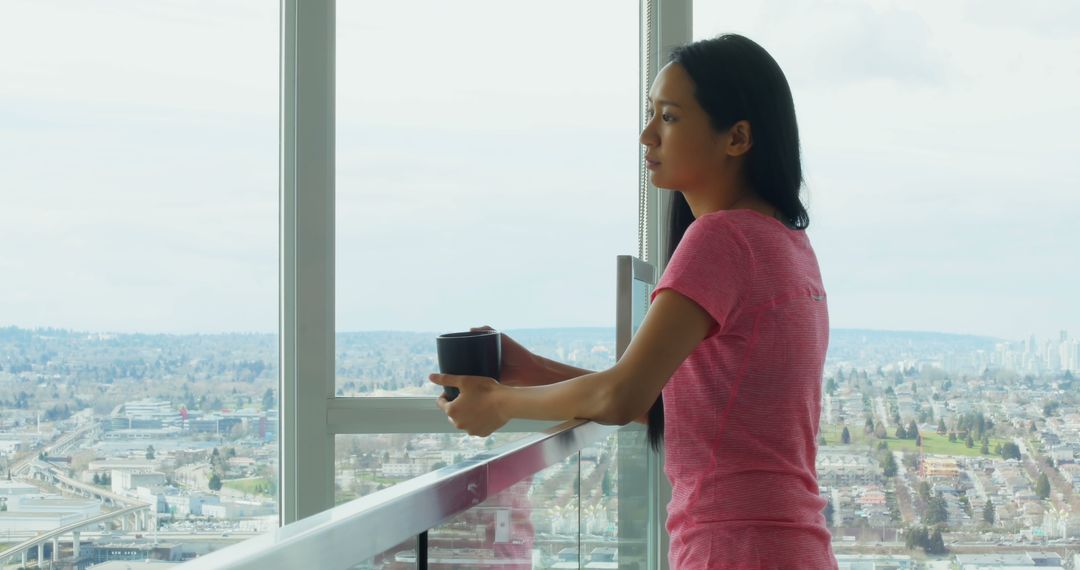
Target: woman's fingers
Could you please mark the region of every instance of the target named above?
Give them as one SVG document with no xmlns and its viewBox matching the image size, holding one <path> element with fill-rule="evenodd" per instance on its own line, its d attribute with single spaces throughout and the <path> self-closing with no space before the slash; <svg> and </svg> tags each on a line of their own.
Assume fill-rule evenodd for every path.
<svg viewBox="0 0 1080 570">
<path fill-rule="evenodd" d="M 455 387 L 460 388 L 461 386 L 463 376 L 459 375 L 441 374 L 437 373 L 431 373 L 429 376 L 429 380 L 434 383 L 443 386 Z"/>
</svg>

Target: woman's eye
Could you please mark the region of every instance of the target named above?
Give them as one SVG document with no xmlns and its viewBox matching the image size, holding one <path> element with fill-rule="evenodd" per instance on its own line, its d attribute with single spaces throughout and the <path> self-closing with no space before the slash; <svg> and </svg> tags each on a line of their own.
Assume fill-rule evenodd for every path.
<svg viewBox="0 0 1080 570">
<path fill-rule="evenodd" d="M 674 117 L 671 115 L 666 113 L 662 115 L 662 119 L 666 122 L 670 122 L 674 120 Z"/>
</svg>

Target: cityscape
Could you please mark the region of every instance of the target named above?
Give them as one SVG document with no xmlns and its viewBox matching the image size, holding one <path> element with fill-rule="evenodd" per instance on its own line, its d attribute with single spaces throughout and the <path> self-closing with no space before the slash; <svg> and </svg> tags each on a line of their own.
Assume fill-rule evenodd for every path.
<svg viewBox="0 0 1080 570">
<path fill-rule="evenodd" d="M 0 567 L 109 568 L 169 567 L 277 527 L 278 458 L 277 337 L 271 334 L 146 335 L 0 327 Z M 835 551 L 844 569 L 1078 568 L 1080 557 L 1080 383 L 1080 341 L 1064 331 L 1053 338 L 1012 340 L 950 334 L 833 329 L 822 385 L 822 412 L 817 471 Z M 619 501 L 631 501 L 619 475 L 617 437 L 530 478 L 430 533 L 430 563 L 437 568 L 578 568 L 615 568 L 631 566 L 619 553 Z M 341 503 L 486 452 L 525 434 L 503 433 L 486 438 L 442 433 L 338 436 L 335 448 L 336 502 Z M 437 368 L 432 333 L 365 332 L 337 334 L 337 396 L 435 396 L 439 391 L 425 377 Z M 517 341 L 539 354 L 590 370 L 615 363 L 614 330 L 605 328 L 508 330 Z M 405 544 L 357 568 L 405 568 L 416 564 L 415 545 Z M 22 543 L 36 540 L 40 545 L 13 553 Z"/>
</svg>

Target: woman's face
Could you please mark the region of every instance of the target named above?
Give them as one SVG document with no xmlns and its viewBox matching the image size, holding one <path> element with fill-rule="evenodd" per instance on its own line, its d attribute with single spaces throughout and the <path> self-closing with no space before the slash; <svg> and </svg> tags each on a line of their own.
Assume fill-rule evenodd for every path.
<svg viewBox="0 0 1080 570">
<path fill-rule="evenodd" d="M 719 133 L 712 129 L 708 115 L 696 100 L 693 81 L 683 67 L 676 63 L 669 63 L 658 74 L 651 88 L 647 110 L 648 121 L 639 138 L 641 144 L 646 146 L 646 159 L 652 182 L 656 187 L 685 192 L 720 186 L 730 176 L 734 158 L 729 151 L 731 144 L 731 131 Z"/>
</svg>

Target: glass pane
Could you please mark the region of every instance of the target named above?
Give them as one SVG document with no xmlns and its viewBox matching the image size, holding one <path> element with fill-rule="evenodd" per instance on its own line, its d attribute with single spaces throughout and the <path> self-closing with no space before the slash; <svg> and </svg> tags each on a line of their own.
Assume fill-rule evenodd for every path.
<svg viewBox="0 0 1080 570">
<path fill-rule="evenodd" d="M 496 0 L 462 3 L 422 0 L 401 3 L 348 0 L 337 5 L 337 267 L 338 387 L 343 395 L 434 395 L 440 390 L 427 384 L 427 373 L 435 370 L 434 335 L 486 324 L 524 336 L 524 329 L 613 326 L 616 255 L 637 252 L 638 4 L 610 0 L 583 3 L 570 0 L 512 5 Z M 575 351 L 563 343 L 564 355 Z M 572 285 L 573 295 L 560 294 Z M 538 352 L 546 347 L 525 345 Z"/>
<path fill-rule="evenodd" d="M 397 546 L 373 558 L 350 567 L 350 570 L 408 570 L 419 568 L 417 561 L 417 541 L 414 537 Z"/>
<path fill-rule="evenodd" d="M 387 332 L 337 333 L 337 395 L 345 397 L 354 396 L 413 396 L 433 398 L 439 395 L 443 389 L 427 381 L 427 375 L 438 370 L 434 333 Z M 561 361 L 580 368 L 598 370 L 612 366 L 615 361 L 614 328 L 577 327 L 573 328 L 510 330 L 504 332 L 536 354 Z"/>
<path fill-rule="evenodd" d="M 433 568 L 457 569 L 490 568 L 525 570 L 533 568 L 580 568 L 581 564 L 579 555 L 582 475 L 578 454 L 562 462 L 521 481 L 477 506 L 429 532 L 429 562 Z"/>
<path fill-rule="evenodd" d="M 510 442 L 531 435 L 527 433 L 497 433 L 485 438 L 472 437 L 461 433 L 444 433 L 422 434 L 383 434 L 339 435 L 335 436 L 335 504 L 340 504 L 438 469 L 456 464 Z"/>
<path fill-rule="evenodd" d="M 277 526 L 277 444 L 278 6 L 272 2 L 149 3 L 126 0 L 106 3 L 54 2 L 5 2 L 0 51 L 23 56 L 0 58 L 0 317 L 0 381 L 0 543 L 11 544 L 90 517 L 107 516 L 81 531 L 77 557 L 71 533 L 59 537 L 58 565 L 76 567 L 117 559 L 183 559 Z M 132 516 L 108 516 L 124 506 L 149 504 Z"/>
<path fill-rule="evenodd" d="M 1080 304 L 1075 293 L 1080 267 L 1075 261 L 1080 229 L 1074 221 L 1080 197 L 1073 189 L 1080 177 L 1076 80 L 1080 75 L 1080 13 L 1072 3 L 1054 2 L 1032 6 L 999 2 L 950 4 L 928 1 L 872 3 L 844 0 L 836 2 L 695 2 L 694 37 L 699 40 L 724 32 L 741 32 L 767 48 L 787 74 L 796 104 L 810 206 L 810 233 L 829 292 L 832 333 L 825 371 L 818 476 L 841 565 L 888 565 L 884 551 L 917 560 L 927 551 L 958 568 L 995 564 L 1056 566 L 1076 553 L 1070 543 L 1080 525 L 1076 459 L 1076 376 L 1080 371 Z M 1044 548 L 1057 552 L 1037 560 L 1026 554 Z M 976 555 L 999 552 L 996 562 Z"/>
</svg>

